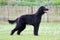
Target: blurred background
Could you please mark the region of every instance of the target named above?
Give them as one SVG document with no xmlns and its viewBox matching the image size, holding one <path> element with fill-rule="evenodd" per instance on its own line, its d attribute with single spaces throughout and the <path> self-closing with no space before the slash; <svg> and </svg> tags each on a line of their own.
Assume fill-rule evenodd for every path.
<svg viewBox="0 0 60 40">
<path fill-rule="evenodd" d="M 60 22 L 60 1 L 58 0 L 0 0 L 0 21 L 4 21 L 5 22 L 9 19 L 15 19 L 13 18 L 17 19 L 15 18 L 25 14 L 31 14 L 35 13 L 40 6 L 45 6 L 49 9 L 48 13 L 43 16 L 42 21 L 43 22 Z"/>
</svg>

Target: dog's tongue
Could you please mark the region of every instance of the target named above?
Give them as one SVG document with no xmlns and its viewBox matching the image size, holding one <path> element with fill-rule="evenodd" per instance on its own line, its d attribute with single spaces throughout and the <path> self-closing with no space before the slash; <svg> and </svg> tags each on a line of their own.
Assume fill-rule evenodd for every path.
<svg viewBox="0 0 60 40">
<path fill-rule="evenodd" d="M 48 9 L 44 12 L 47 13 L 49 9 Z"/>
<path fill-rule="evenodd" d="M 44 12 L 47 13 L 47 11 Z"/>
<path fill-rule="evenodd" d="M 48 11 L 45 11 L 46 14 Z"/>
</svg>

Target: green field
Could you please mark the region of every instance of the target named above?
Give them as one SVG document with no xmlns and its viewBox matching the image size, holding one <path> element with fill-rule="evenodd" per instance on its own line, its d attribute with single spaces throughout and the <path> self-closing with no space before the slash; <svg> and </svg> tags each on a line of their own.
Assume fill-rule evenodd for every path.
<svg viewBox="0 0 60 40">
<path fill-rule="evenodd" d="M 16 26 L 14 25 L 13 25 L 6 23 L 0 23 L 0 40 L 60 40 L 60 23 L 41 23 L 39 30 L 39 36 L 34 36 L 33 33 L 33 27 L 31 25 L 27 25 L 26 29 L 21 33 L 22 34 L 18 36 L 16 33 L 12 36 L 10 34 L 11 30 Z"/>
<path fill-rule="evenodd" d="M 14 5 L 25 6 L 33 6 L 31 5 L 36 6 L 47 5 L 47 4 L 52 5 L 60 5 L 60 0 L 48 0 L 50 1 L 46 0 L 41 0 L 43 1 L 39 0 L 14 0 L 16 1 L 12 0 L 14 1 L 10 0 L 12 2 L 10 4 L 14 6 Z M 8 5 L 8 0 L 0 0 L 0 6 Z"/>
</svg>

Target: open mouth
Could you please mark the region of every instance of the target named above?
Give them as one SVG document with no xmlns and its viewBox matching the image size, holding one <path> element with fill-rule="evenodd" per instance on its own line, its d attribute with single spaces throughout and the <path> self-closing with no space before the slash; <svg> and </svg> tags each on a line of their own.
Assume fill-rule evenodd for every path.
<svg viewBox="0 0 60 40">
<path fill-rule="evenodd" d="M 46 13 L 49 11 L 44 11 Z"/>
<path fill-rule="evenodd" d="M 45 13 L 49 12 L 48 11 L 48 9 L 44 10 Z"/>
</svg>

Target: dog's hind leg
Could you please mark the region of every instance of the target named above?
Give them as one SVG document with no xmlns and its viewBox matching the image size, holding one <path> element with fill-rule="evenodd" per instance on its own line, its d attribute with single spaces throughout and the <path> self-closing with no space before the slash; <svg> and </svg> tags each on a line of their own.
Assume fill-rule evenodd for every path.
<svg viewBox="0 0 60 40">
<path fill-rule="evenodd" d="M 11 31 L 11 35 L 13 35 L 15 31 L 17 31 L 19 29 L 19 25 L 17 24 L 15 28 Z"/>
<path fill-rule="evenodd" d="M 16 28 L 11 31 L 11 35 L 13 35 L 15 31 L 19 30 Z"/>
<path fill-rule="evenodd" d="M 20 34 L 26 27 L 25 23 L 24 25 L 21 26 L 17 32 L 17 35 L 21 35 Z"/>
</svg>

